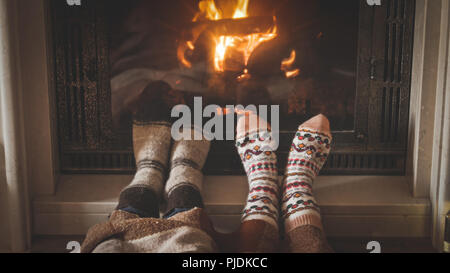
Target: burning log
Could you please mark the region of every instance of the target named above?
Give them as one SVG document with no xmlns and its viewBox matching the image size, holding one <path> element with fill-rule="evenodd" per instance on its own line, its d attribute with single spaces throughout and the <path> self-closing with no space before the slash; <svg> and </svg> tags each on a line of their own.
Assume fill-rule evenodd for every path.
<svg viewBox="0 0 450 273">
<path fill-rule="evenodd" d="M 224 67 L 224 63 L 225 56 L 219 56 L 216 54 L 225 54 L 226 48 L 233 47 L 234 41 L 241 43 L 245 39 L 247 45 L 237 50 L 246 50 L 241 52 L 244 66 L 246 66 L 249 58 L 252 52 L 261 42 L 271 39 L 276 36 L 276 18 L 268 16 L 253 17 L 233 19 L 207 20 L 193 22 L 183 34 L 181 41 L 179 44 L 177 55 L 181 63 L 186 67 L 191 68 L 191 63 L 185 59 L 185 53 L 189 50 L 193 51 L 196 47 L 197 42 L 201 41 L 206 37 L 206 43 L 215 42 L 214 56 L 212 57 L 216 70 L 223 71 Z"/>
<path fill-rule="evenodd" d="M 207 45 L 212 43 L 213 47 L 207 54 L 215 71 L 221 73 L 227 71 L 243 70 L 244 74 L 239 78 L 249 78 L 247 67 L 249 60 L 254 50 L 261 44 L 277 37 L 277 25 L 275 16 L 255 16 L 249 17 L 248 8 L 249 0 L 241 0 L 233 6 L 232 13 L 224 12 L 218 9 L 214 0 L 203 0 L 199 2 L 199 13 L 197 13 L 188 29 L 185 31 L 177 52 L 177 56 L 181 64 L 188 68 L 192 67 L 191 62 L 186 59 L 185 52 L 193 53 L 197 47 L 197 43 L 201 44 L 202 40 L 205 40 Z"/>
</svg>

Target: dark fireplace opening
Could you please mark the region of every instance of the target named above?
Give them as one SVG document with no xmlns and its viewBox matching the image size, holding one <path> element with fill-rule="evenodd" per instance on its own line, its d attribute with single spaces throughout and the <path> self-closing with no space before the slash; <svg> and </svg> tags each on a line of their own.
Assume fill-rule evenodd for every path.
<svg viewBox="0 0 450 273">
<path fill-rule="evenodd" d="M 379 6 L 369 6 L 365 0 L 280 0 L 248 0 L 248 8 L 243 0 L 181 0 L 159 1 L 135 0 L 127 1 L 85 0 L 81 6 L 68 6 L 63 1 L 51 0 L 53 52 L 55 68 L 54 72 L 61 170 L 67 173 L 133 173 L 135 166 L 131 146 L 131 118 L 129 107 L 150 81 L 163 80 L 188 100 L 201 95 L 205 104 L 230 105 L 280 105 L 280 134 L 279 163 L 283 166 L 296 127 L 310 117 L 323 112 L 330 120 L 334 139 L 332 152 L 323 170 L 322 174 L 404 174 L 405 166 L 411 73 L 414 1 L 404 0 L 386 0 Z M 233 141 L 214 141 L 204 170 L 206 174 L 223 175 L 244 174 Z"/>
<path fill-rule="evenodd" d="M 293 131 L 299 123 L 316 114 L 323 113 L 329 118 L 334 130 L 354 130 L 358 34 L 359 0 L 341 1 L 326 0 L 310 1 L 287 0 L 281 1 L 254 0 L 248 1 L 247 18 L 232 19 L 232 11 L 238 8 L 239 1 L 188 1 L 184 0 L 158 1 L 135 0 L 131 1 L 111 1 L 108 14 L 110 60 L 112 83 L 111 96 L 114 128 L 124 131 L 128 131 L 130 118 L 127 105 L 142 89 L 146 81 L 164 80 L 174 89 L 188 94 L 201 96 L 210 104 L 227 105 L 247 104 L 264 105 L 280 105 L 280 130 Z M 220 71 L 216 67 L 217 47 L 224 45 L 218 39 L 244 39 L 247 34 L 264 33 L 254 39 L 268 39 L 264 42 L 252 44 L 256 47 L 246 52 L 248 58 L 247 65 L 242 54 L 236 47 L 241 46 L 252 47 L 249 42 L 226 48 Z M 221 18 L 217 20 L 209 19 L 199 11 L 202 4 L 212 4 Z"/>
</svg>

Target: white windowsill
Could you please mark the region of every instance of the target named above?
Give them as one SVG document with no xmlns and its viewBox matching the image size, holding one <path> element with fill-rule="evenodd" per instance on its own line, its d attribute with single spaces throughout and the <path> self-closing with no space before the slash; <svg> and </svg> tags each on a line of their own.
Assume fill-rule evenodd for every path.
<svg viewBox="0 0 450 273">
<path fill-rule="evenodd" d="M 430 205 L 429 200 L 413 198 L 411 194 L 405 177 L 333 176 L 321 176 L 315 181 L 314 192 L 321 208 L 325 230 L 329 236 L 405 237 L 429 237 Z M 84 234 L 90 226 L 106 220 L 109 214 L 115 207 L 120 190 L 130 182 L 133 176 L 125 175 L 67 175 L 61 176 L 56 195 L 40 196 L 34 199 L 34 233 L 41 235 L 75 235 Z M 240 176 L 205 176 L 203 193 L 206 209 L 219 231 L 228 232 L 233 231 L 239 224 L 239 217 L 248 193 L 248 186 L 246 177 Z"/>
</svg>

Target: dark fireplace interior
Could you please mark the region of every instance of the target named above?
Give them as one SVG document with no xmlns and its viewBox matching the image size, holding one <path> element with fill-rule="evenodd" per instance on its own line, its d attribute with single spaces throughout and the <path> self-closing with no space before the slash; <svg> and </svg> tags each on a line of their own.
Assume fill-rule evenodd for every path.
<svg viewBox="0 0 450 273">
<path fill-rule="evenodd" d="M 207 19 L 201 21 L 191 22 L 199 11 L 198 1 L 181 0 L 158 2 L 141 0 L 135 1 L 111 1 L 115 4 L 109 9 L 111 77 L 116 80 L 123 79 L 117 75 L 123 75 L 132 70 L 156 74 L 153 78 L 165 80 L 174 89 L 201 96 L 211 104 L 226 105 L 249 104 L 280 105 L 281 130 L 290 131 L 295 130 L 299 122 L 319 113 L 323 113 L 329 117 L 334 130 L 353 130 L 356 81 L 358 22 L 358 0 L 342 1 L 321 0 L 315 1 L 269 1 L 265 0 L 249 1 L 248 17 L 244 19 L 234 19 L 225 18 L 215 21 Z M 249 33 L 265 32 L 267 27 L 274 27 L 275 23 L 277 30 L 272 39 L 261 43 L 249 54 L 248 66 L 244 66 L 243 57 L 231 47 L 227 49 L 222 72 L 212 68 L 214 60 L 209 57 L 210 51 L 215 49 L 215 39 L 227 32 L 240 38 Z M 143 87 L 139 86 L 134 89 L 126 88 L 112 91 L 113 118 L 117 127 L 126 129 L 130 119 L 124 112 L 126 102 Z M 212 1 L 222 16 L 226 17 L 226 11 L 238 1 Z M 280 67 L 284 59 L 288 59 L 294 53 L 296 58 L 291 58 L 290 70 L 282 71 Z M 180 50 L 185 62 L 189 62 L 191 67 L 184 66 L 178 57 Z M 185 43 L 191 43 L 192 49 L 182 50 Z M 245 69 L 249 72 L 247 78 L 240 77 Z M 290 72 L 299 75 L 289 78 L 285 75 Z M 195 42 L 189 40 L 193 36 L 198 36 Z"/>
<path fill-rule="evenodd" d="M 241 1 L 223 0 L 208 1 L 188 0 L 152 1 L 142 0 L 120 1 L 89 0 L 80 7 L 69 7 L 58 1 L 52 0 L 52 33 L 55 70 L 54 75 L 62 172 L 73 173 L 132 173 L 135 167 L 131 147 L 131 123 L 130 106 L 149 82 L 160 80 L 165 82 L 189 102 L 195 96 L 201 96 L 205 104 L 230 105 L 279 105 L 281 141 L 279 152 L 280 166 L 284 161 L 297 125 L 321 112 L 329 117 L 335 141 L 332 153 L 323 171 L 324 174 L 403 174 L 405 168 L 411 65 L 414 1 L 404 0 L 387 0 L 379 7 L 369 6 L 365 0 L 280 0 L 249 0 L 245 15 L 234 17 Z M 204 172 L 213 175 L 244 174 L 233 141 L 214 141 Z"/>
</svg>

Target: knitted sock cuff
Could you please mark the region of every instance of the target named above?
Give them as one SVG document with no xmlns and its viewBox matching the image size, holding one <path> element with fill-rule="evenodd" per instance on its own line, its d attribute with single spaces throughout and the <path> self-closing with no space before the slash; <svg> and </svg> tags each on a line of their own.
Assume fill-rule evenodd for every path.
<svg viewBox="0 0 450 273">
<path fill-rule="evenodd" d="M 317 211 L 313 209 L 306 209 L 302 211 L 297 211 L 295 214 L 290 217 L 284 218 L 284 228 L 286 233 L 287 233 L 300 226 L 303 226 L 308 225 L 316 227 L 322 230 L 323 230 L 323 228 L 320 213 Z"/>
</svg>

